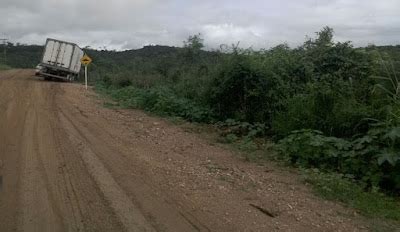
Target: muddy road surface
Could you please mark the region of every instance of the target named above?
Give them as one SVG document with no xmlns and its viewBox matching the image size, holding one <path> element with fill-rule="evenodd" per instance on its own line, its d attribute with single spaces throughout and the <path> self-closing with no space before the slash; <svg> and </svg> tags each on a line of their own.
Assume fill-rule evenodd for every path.
<svg viewBox="0 0 400 232">
<path fill-rule="evenodd" d="M 86 91 L 78 84 L 47 82 L 33 76 L 33 70 L 10 70 L 0 72 L 0 231 L 151 231 L 362 231 L 367 229 L 354 212 L 334 203 L 325 201 L 314 196 L 295 174 L 272 165 L 262 165 L 246 162 L 229 150 L 157 117 L 149 116 L 140 111 L 104 108 L 102 100 L 91 91 Z"/>
</svg>

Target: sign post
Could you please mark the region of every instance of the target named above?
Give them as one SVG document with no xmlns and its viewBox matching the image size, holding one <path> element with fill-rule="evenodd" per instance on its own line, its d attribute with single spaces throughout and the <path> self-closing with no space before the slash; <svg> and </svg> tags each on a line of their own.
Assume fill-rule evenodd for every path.
<svg viewBox="0 0 400 232">
<path fill-rule="evenodd" d="M 81 63 L 85 66 L 85 87 L 87 91 L 88 88 L 88 80 L 87 69 L 88 65 L 92 62 L 92 60 L 89 56 L 85 54 L 81 59 L 81 61 L 80 59 Z"/>
<path fill-rule="evenodd" d="M 88 82 L 87 71 L 87 65 L 85 65 L 85 85 L 86 91 L 88 88 L 88 84 L 87 86 Z"/>
</svg>

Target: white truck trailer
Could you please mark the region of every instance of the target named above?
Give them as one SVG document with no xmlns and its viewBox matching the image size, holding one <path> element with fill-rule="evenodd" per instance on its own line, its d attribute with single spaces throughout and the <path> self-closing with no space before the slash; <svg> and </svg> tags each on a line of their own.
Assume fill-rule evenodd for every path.
<svg viewBox="0 0 400 232">
<path fill-rule="evenodd" d="M 83 50 L 80 47 L 73 43 L 48 38 L 46 42 L 41 62 L 37 68 L 36 75 L 43 76 L 47 80 L 55 78 L 64 80 L 71 81 L 75 80 L 78 76 L 81 68 L 81 61 L 80 61 L 84 54 Z"/>
</svg>

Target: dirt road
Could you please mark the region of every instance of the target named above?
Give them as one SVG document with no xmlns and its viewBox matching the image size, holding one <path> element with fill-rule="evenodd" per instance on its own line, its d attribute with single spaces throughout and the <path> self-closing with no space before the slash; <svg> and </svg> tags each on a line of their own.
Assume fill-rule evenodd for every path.
<svg viewBox="0 0 400 232">
<path fill-rule="evenodd" d="M 360 231 L 366 229 L 352 211 L 330 202 L 323 201 L 311 194 L 309 188 L 303 185 L 295 175 L 272 166 L 247 163 L 231 152 L 167 122 L 135 110 L 116 110 L 104 108 L 93 92 L 84 90 L 81 85 L 43 81 L 33 76 L 33 70 L 11 70 L 0 72 L 0 231 L 202 231 Z"/>
</svg>

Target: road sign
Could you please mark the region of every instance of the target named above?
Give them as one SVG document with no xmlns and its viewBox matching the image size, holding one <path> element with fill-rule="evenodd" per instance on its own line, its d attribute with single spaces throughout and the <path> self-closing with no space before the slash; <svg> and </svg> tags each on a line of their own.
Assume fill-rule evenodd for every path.
<svg viewBox="0 0 400 232">
<path fill-rule="evenodd" d="M 81 59 L 81 61 L 80 59 L 81 63 L 85 66 L 85 87 L 87 90 L 88 86 L 88 82 L 87 67 L 92 61 L 92 60 L 89 56 L 85 54 Z"/>
<path fill-rule="evenodd" d="M 82 60 L 80 60 L 82 64 L 86 66 L 90 64 L 92 61 L 92 60 L 89 56 L 85 54 L 81 59 Z"/>
</svg>

